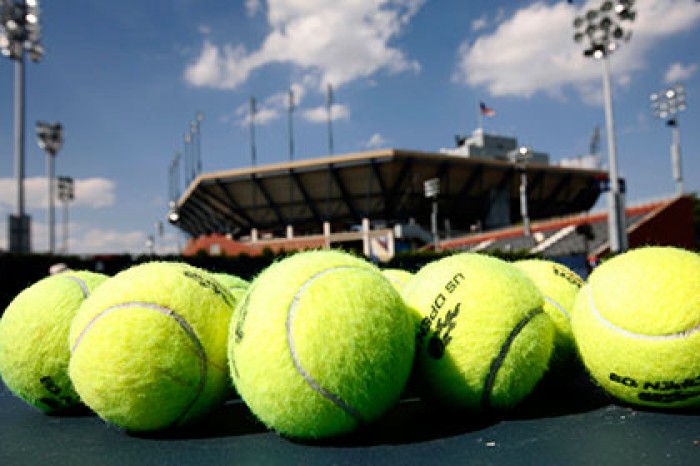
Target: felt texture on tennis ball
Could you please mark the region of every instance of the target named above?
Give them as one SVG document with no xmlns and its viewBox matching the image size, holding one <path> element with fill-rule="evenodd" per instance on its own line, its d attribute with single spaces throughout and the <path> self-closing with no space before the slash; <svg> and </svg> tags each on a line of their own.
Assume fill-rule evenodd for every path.
<svg viewBox="0 0 700 466">
<path fill-rule="evenodd" d="M 382 272 L 386 278 L 390 279 L 389 280 L 396 289 L 399 290 L 411 279 L 413 275 L 411 272 L 402 269 L 392 268 L 387 269 L 382 269 Z"/>
<path fill-rule="evenodd" d="M 649 246 L 631 250 L 604 262 L 594 270 L 577 297 L 572 320 L 572 327 L 581 358 L 594 380 L 615 398 L 630 404 L 660 408 L 700 407 L 700 257 L 697 253 L 674 247 Z"/>
<path fill-rule="evenodd" d="M 554 352 L 552 358 L 552 364 L 553 368 L 561 367 L 570 362 L 576 351 L 574 339 L 571 327 L 571 315 L 576 297 L 584 282 L 582 278 L 568 267 L 553 261 L 541 259 L 529 259 L 515 262 L 514 265 L 527 274 L 535 283 L 543 294 L 544 302 L 544 310 L 553 321 L 555 328 Z"/>
<path fill-rule="evenodd" d="M 405 302 L 415 315 L 416 335 L 416 383 L 421 386 L 425 397 L 447 406 L 474 411 L 487 411 L 504 410 L 513 407 L 529 395 L 547 370 L 553 348 L 554 328 L 550 318 L 543 310 L 543 297 L 533 282 L 521 271 L 511 264 L 496 258 L 473 253 L 460 253 L 431 262 L 420 269 L 402 290 Z"/>
<path fill-rule="evenodd" d="M 250 284 L 249 282 L 233 274 L 222 272 L 215 272 L 211 275 L 217 279 L 220 283 L 226 287 L 236 300 L 237 303 L 246 292 Z"/>
<path fill-rule="evenodd" d="M 231 390 L 226 358 L 228 328 L 234 301 L 227 289 L 205 271 L 182 263 L 150 262 L 131 267 L 109 279 L 84 302 L 73 321 L 70 334 L 71 355 L 69 373 L 76 390 L 85 404 L 106 421 L 130 432 L 154 431 L 182 425 L 204 414 L 224 400 Z"/>
<path fill-rule="evenodd" d="M 350 433 L 362 425 L 376 420 L 397 402 L 411 371 L 414 352 L 414 338 L 412 322 L 399 294 L 378 269 L 367 261 L 342 252 L 327 250 L 302 252 L 281 260 L 264 270 L 252 283 L 248 293 L 234 314 L 231 324 L 229 347 L 230 368 L 236 388 L 249 408 L 266 426 L 284 436 L 302 439 L 318 439 Z"/>
<path fill-rule="evenodd" d="M 68 365 L 70 354 L 68 339 L 71 321 L 85 298 L 108 277 L 102 274 L 86 271 L 70 271 L 46 277 L 26 288 L 16 296 L 6 309 L 0 321 L 0 374 L 7 387 L 24 401 L 48 414 L 58 414 L 81 403 L 68 376 Z"/>
</svg>

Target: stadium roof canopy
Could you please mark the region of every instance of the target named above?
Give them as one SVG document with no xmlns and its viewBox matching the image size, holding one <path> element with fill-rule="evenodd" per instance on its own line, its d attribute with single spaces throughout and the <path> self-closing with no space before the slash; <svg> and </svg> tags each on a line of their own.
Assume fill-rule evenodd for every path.
<svg viewBox="0 0 700 466">
<path fill-rule="evenodd" d="M 295 234 L 316 233 L 322 230 L 322 222 L 329 222 L 335 231 L 351 229 L 366 217 L 376 224 L 391 225 L 413 221 L 421 225 L 430 225 L 432 202 L 424 196 L 424 181 L 435 178 L 440 179 L 439 219 L 448 219 L 453 232 L 467 231 L 475 225 L 487 228 L 520 222 L 520 203 L 519 190 L 522 172 L 519 165 L 511 162 L 445 154 L 396 149 L 372 151 L 200 174 L 190 185 L 173 207 L 173 223 L 193 237 L 214 233 L 231 234 L 235 237 L 245 235 L 253 228 L 284 236 L 287 225 L 293 226 Z M 549 165 L 528 164 L 526 168 L 528 183 L 528 203 L 530 218 L 539 219 L 585 211 L 593 206 L 601 193 L 602 181 L 607 180 L 607 172 Z"/>
</svg>

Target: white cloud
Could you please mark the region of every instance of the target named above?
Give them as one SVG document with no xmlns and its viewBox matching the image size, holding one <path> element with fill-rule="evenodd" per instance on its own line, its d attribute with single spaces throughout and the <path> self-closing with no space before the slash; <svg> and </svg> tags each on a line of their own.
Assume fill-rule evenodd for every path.
<svg viewBox="0 0 700 466">
<path fill-rule="evenodd" d="M 290 101 L 290 95 L 289 91 L 281 92 L 269 96 L 260 103 L 256 102 L 256 114 L 255 119 L 256 125 L 264 125 L 288 113 Z M 242 127 L 247 127 L 250 123 L 250 102 L 239 105 L 234 112 L 237 118 L 237 124 Z M 306 92 L 305 84 L 294 83 L 290 86 L 293 96 L 293 104 L 295 109 L 298 108 L 304 99 Z M 227 116 L 223 116 L 222 120 L 225 124 L 231 119 Z"/>
<path fill-rule="evenodd" d="M 518 10 L 510 17 L 504 20 L 492 34 L 483 35 L 471 44 L 465 41 L 459 49 L 457 67 L 453 77 L 455 81 L 475 86 L 485 86 L 492 95 L 529 97 L 538 92 L 543 92 L 555 97 L 561 97 L 565 87 L 572 85 L 578 90 L 586 101 L 597 100 L 595 96 L 587 95 L 586 91 L 591 88 L 590 84 L 600 80 L 600 68 L 582 54 L 583 46 L 573 42 L 573 20 L 575 16 L 591 8 L 598 8 L 598 0 L 592 0 L 579 7 L 561 2 L 550 4 L 538 2 Z M 646 57 L 661 40 L 697 26 L 700 21 L 700 5 L 694 0 L 648 0 L 644 2 L 637 2 L 637 19 L 629 26 L 633 32 L 631 41 L 623 45 L 614 55 L 611 61 L 616 82 L 629 83 L 632 73 L 646 67 Z"/>
<path fill-rule="evenodd" d="M 147 233 L 143 231 L 122 231 L 110 230 L 84 225 L 73 225 L 73 230 L 70 235 L 69 250 L 72 253 L 86 254 L 101 253 L 133 253 L 146 252 Z"/>
<path fill-rule="evenodd" d="M 260 11 L 262 7 L 261 2 L 260 0 L 245 0 L 245 5 L 246 11 L 249 17 L 253 17 Z"/>
<path fill-rule="evenodd" d="M 126 231 L 110 230 L 78 222 L 68 222 L 68 253 L 72 254 L 143 253 L 147 252 L 146 242 L 148 233 L 144 231 Z M 31 249 L 35 252 L 48 251 L 48 227 L 41 217 L 31 216 Z M 165 235 L 163 239 L 159 239 L 157 246 L 157 253 L 174 252 L 175 248 L 173 235 Z M 55 252 L 64 251 L 63 224 L 58 217 L 55 229 Z M 6 217 L 2 216 L 0 220 L 0 250 L 9 248 L 7 237 L 7 230 Z"/>
<path fill-rule="evenodd" d="M 698 64 L 690 64 L 686 66 L 679 62 L 674 62 L 676 63 L 671 64 L 669 68 L 666 72 L 664 78 L 665 83 L 672 84 L 690 79 L 698 70 Z"/>
<path fill-rule="evenodd" d="M 255 125 L 264 125 L 288 113 L 289 109 L 289 91 L 273 94 L 265 99 L 260 103 L 256 102 Z M 297 83 L 290 86 L 294 95 L 294 111 L 299 113 L 304 120 L 313 123 L 327 122 L 328 114 L 327 106 L 323 105 L 312 108 L 308 108 L 304 109 L 300 107 L 306 95 L 306 87 L 310 82 L 306 80 L 301 84 Z M 250 102 L 247 102 L 237 107 L 234 113 L 239 126 L 246 127 L 250 125 L 251 114 L 250 113 Z M 346 105 L 334 103 L 331 108 L 331 114 L 332 120 L 348 119 L 350 115 L 350 110 Z"/>
<path fill-rule="evenodd" d="M 327 106 L 319 106 L 315 108 L 305 110 L 302 114 L 305 120 L 312 122 L 326 122 L 328 119 L 328 111 Z M 333 104 L 331 107 L 331 119 L 334 121 L 343 119 L 347 120 L 349 118 L 350 112 L 347 106 L 340 104 Z"/>
<path fill-rule="evenodd" d="M 114 191 L 115 187 L 115 183 L 111 180 L 103 178 L 88 178 L 84 179 L 79 179 L 75 180 L 75 198 L 72 204 L 75 208 L 83 206 L 95 208 L 100 208 L 112 206 L 115 202 L 115 196 Z"/>
<path fill-rule="evenodd" d="M 373 133 L 370 137 L 363 145 L 367 148 L 378 148 L 386 145 L 387 141 L 380 133 Z"/>
<path fill-rule="evenodd" d="M 271 103 L 268 98 L 267 100 L 261 103 L 256 102 L 255 111 L 255 125 L 264 125 L 278 118 L 280 115 L 281 105 L 278 109 L 277 102 L 272 101 Z M 250 125 L 252 116 L 250 101 L 236 108 L 235 113 L 238 118 L 237 122 L 239 126 L 246 127 Z"/>
<path fill-rule="evenodd" d="M 471 26 L 471 30 L 475 32 L 481 31 L 481 30 L 485 29 L 488 25 L 488 21 L 485 17 L 481 17 L 476 19 L 472 21 Z"/>
<path fill-rule="evenodd" d="M 195 63 L 191 64 L 185 71 L 185 79 L 190 83 L 196 86 L 207 86 L 227 89 L 236 87 L 247 79 L 251 69 L 250 58 L 246 56 L 246 49 L 242 46 L 235 47 L 227 45 L 220 48 L 212 44 L 209 40 L 205 40 L 200 55 Z"/>
<path fill-rule="evenodd" d="M 225 89 L 233 89 L 247 80 L 251 72 L 272 63 L 289 63 L 304 71 L 318 75 L 320 84 L 331 83 L 338 86 L 359 78 L 366 78 L 382 70 L 394 73 L 419 70 L 419 64 L 406 58 L 402 51 L 389 45 L 396 38 L 426 0 L 337 0 L 333 2 L 322 0 L 267 0 L 267 21 L 271 31 L 257 49 L 249 52 L 241 45 L 228 45 L 218 46 L 205 39 L 200 55 L 186 68 L 185 79 L 193 85 Z M 250 8 L 260 6 L 255 2 L 248 1 L 246 5 Z"/>
<path fill-rule="evenodd" d="M 127 253 L 147 253 L 146 241 L 149 230 L 117 230 L 71 220 L 68 225 L 69 241 L 68 252 L 72 254 Z M 25 178 L 25 205 L 26 213 L 31 216 L 31 251 L 42 252 L 48 250 L 48 229 L 45 212 L 48 206 L 48 192 L 47 179 L 40 177 Z M 71 213 L 76 208 L 98 209 L 112 207 L 115 203 L 115 182 L 102 178 L 74 179 L 75 198 L 70 204 Z M 7 233 L 7 215 L 16 211 L 16 179 L 0 178 L 0 251 L 9 248 Z M 172 233 L 167 233 L 157 240 L 156 253 L 172 253 L 177 251 L 177 236 Z M 62 250 L 64 244 L 63 233 L 63 220 L 60 201 L 56 201 L 55 247 L 57 252 Z"/>
<path fill-rule="evenodd" d="M 114 181 L 103 178 L 87 178 L 85 179 L 74 179 L 74 199 L 71 203 L 71 207 L 81 207 L 100 208 L 112 206 L 115 202 Z M 24 187 L 25 205 L 27 209 L 48 207 L 48 182 L 46 177 L 30 177 L 24 179 Z M 17 184 L 14 178 L 1 178 L 0 183 L 0 210 L 13 210 L 16 204 L 17 194 Z"/>
<path fill-rule="evenodd" d="M 276 109 L 268 107 L 257 107 L 255 114 L 255 126 L 259 125 L 262 126 L 278 118 L 279 113 Z M 242 117 L 239 121 L 239 125 L 242 127 L 246 127 L 250 125 L 252 116 L 248 104 L 240 106 L 237 110 L 237 114 Z"/>
</svg>

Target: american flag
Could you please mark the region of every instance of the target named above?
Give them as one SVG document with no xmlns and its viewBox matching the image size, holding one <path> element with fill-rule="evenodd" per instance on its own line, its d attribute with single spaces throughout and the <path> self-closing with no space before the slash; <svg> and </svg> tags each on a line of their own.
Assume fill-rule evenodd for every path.
<svg viewBox="0 0 700 466">
<path fill-rule="evenodd" d="M 494 109 L 488 107 L 484 102 L 480 102 L 480 109 L 481 115 L 492 117 L 495 116 L 496 113 Z"/>
</svg>

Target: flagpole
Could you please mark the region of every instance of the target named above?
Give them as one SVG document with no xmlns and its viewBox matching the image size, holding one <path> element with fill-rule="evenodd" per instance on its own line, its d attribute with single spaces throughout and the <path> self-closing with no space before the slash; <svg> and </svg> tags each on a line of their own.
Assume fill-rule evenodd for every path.
<svg viewBox="0 0 700 466">
<path fill-rule="evenodd" d="M 288 92 L 288 121 L 289 143 L 289 160 L 292 161 L 294 160 L 294 147 L 293 124 L 293 113 L 295 105 L 294 98 L 294 94 L 292 89 L 290 88 Z"/>
<path fill-rule="evenodd" d="M 328 134 L 329 154 L 333 155 L 334 150 L 333 145 L 333 137 L 332 118 L 333 96 L 333 91 L 332 84 L 328 82 L 327 87 L 327 114 Z"/>
<path fill-rule="evenodd" d="M 478 128 L 479 132 L 483 132 L 483 113 L 481 112 L 480 105 L 480 101 L 476 99 L 477 118 Z"/>
<path fill-rule="evenodd" d="M 293 113 L 295 105 L 293 89 L 291 87 L 288 92 L 288 118 L 289 140 L 289 159 L 291 163 L 294 159 L 294 148 L 293 125 Z M 292 169 L 290 166 L 289 187 L 289 200 L 290 210 L 294 199 L 293 184 Z M 288 228 L 291 228 L 291 225 L 288 225 Z"/>
</svg>

